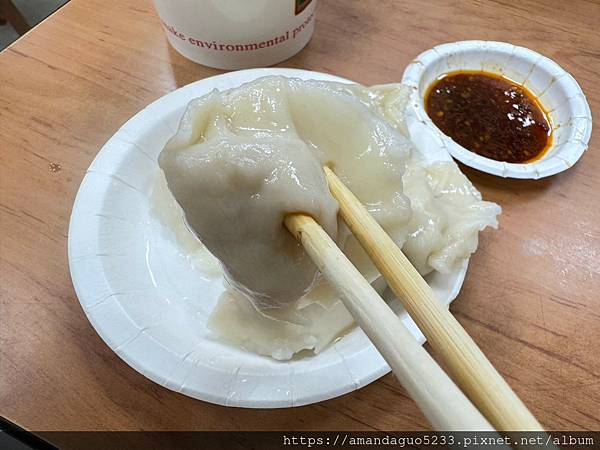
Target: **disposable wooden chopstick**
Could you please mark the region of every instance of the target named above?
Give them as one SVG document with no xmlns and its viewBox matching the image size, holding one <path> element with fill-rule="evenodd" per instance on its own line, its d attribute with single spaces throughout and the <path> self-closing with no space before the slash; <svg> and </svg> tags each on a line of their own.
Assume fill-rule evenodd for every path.
<svg viewBox="0 0 600 450">
<path fill-rule="evenodd" d="M 339 293 L 345 305 L 390 366 L 396 376 L 423 412 L 435 429 L 451 431 L 470 430 L 493 430 L 488 422 L 409 332 L 390 308 L 346 257 L 324 230 L 311 217 L 300 214 L 286 216 L 285 224 L 291 233 L 299 240 L 310 257 Z"/>
<path fill-rule="evenodd" d="M 456 382 L 498 431 L 541 431 L 542 427 L 450 312 L 437 301 L 432 290 L 398 247 L 353 194 L 329 168 L 324 168 L 331 192 L 339 204 L 342 217 L 368 254 L 413 319 L 427 338 L 434 351 L 445 364 Z"/>
</svg>

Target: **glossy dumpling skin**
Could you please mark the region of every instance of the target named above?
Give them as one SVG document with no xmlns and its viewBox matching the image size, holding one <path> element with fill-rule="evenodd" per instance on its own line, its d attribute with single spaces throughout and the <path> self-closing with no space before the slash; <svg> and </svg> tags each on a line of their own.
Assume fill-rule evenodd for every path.
<svg viewBox="0 0 600 450">
<path fill-rule="evenodd" d="M 352 324 L 352 318 L 326 280 L 320 278 L 313 284 L 317 271 L 280 223 L 285 213 L 304 212 L 314 215 L 367 279 L 380 291 L 386 287 L 379 273 L 342 221 L 336 226 L 337 206 L 329 194 L 320 167 L 329 164 L 392 237 L 423 276 L 432 272 L 450 273 L 477 248 L 478 231 L 497 224 L 498 205 L 480 200 L 481 196 L 443 150 L 441 157 L 429 158 L 440 149 L 414 148 L 405 125 L 405 108 L 411 89 L 398 84 L 368 87 L 358 85 L 266 77 L 225 92 L 214 92 L 191 102 L 177 132 L 160 155 L 160 163 L 170 187 L 164 198 L 174 194 L 177 202 L 161 202 L 170 205 L 167 223 L 176 223 L 181 235 L 193 230 L 207 248 L 220 259 L 227 281 L 225 290 L 210 317 L 208 327 L 219 338 L 244 349 L 285 361 L 304 349 L 318 353 Z M 182 210 L 189 227 L 181 224 Z"/>
<path fill-rule="evenodd" d="M 315 217 L 335 239 L 337 232 L 337 204 L 330 194 L 319 163 L 303 142 L 290 133 L 271 133 L 265 129 L 259 139 L 245 133 L 234 134 L 225 123 L 228 117 L 217 113 L 207 122 L 200 140 L 182 146 L 174 139 L 160 155 L 160 165 L 164 172 L 170 189 L 185 213 L 185 218 L 189 226 L 216 257 L 221 261 L 228 279 L 236 288 L 249 296 L 262 308 L 278 307 L 294 301 L 307 291 L 315 280 L 316 268 L 297 242 L 282 226 L 284 215 L 295 211 L 307 213 Z"/>
<path fill-rule="evenodd" d="M 408 200 L 402 193 L 402 177 L 410 147 L 409 141 L 369 109 L 370 96 L 356 96 L 357 86 L 273 77 L 265 77 L 229 91 L 215 92 L 191 102 L 182 120 L 178 131 L 161 153 L 159 162 L 171 191 L 184 212 L 188 225 L 222 264 L 228 281 L 261 308 L 279 308 L 293 303 L 309 290 L 317 274 L 315 267 L 300 246 L 281 224 L 286 213 L 300 212 L 312 215 L 335 240 L 345 241 L 337 232 L 337 204 L 330 194 L 322 170 L 322 164 L 331 165 L 386 229 L 392 231 L 406 224 L 411 214 Z"/>
<path fill-rule="evenodd" d="M 405 192 L 411 201 L 412 216 L 406 227 L 407 237 L 401 249 L 422 276 L 434 271 L 442 273 L 450 273 L 458 263 L 469 257 L 478 247 L 478 232 L 489 226 L 496 228 L 498 224 L 496 216 L 501 212 L 500 206 L 492 202 L 482 201 L 481 195 L 453 162 L 441 162 L 427 164 L 415 154 L 408 165 L 403 178 Z"/>
</svg>

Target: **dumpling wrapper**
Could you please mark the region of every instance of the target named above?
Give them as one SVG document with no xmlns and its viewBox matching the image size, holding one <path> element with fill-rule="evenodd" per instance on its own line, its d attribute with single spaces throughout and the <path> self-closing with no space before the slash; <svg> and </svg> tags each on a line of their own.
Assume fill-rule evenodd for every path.
<svg viewBox="0 0 600 450">
<path fill-rule="evenodd" d="M 265 77 L 236 89 L 224 92 L 215 92 L 191 102 L 183 117 L 178 131 L 161 152 L 159 162 L 171 191 L 184 212 L 187 223 L 207 247 L 221 262 L 230 283 L 262 309 L 286 307 L 305 294 L 315 280 L 317 270 L 300 246 L 282 225 L 284 215 L 298 211 L 313 216 L 333 238 L 337 239 L 337 204 L 329 192 L 322 170 L 322 164 L 333 165 L 338 174 L 370 209 L 380 222 L 390 229 L 401 227 L 410 217 L 410 207 L 401 189 L 401 179 L 411 144 L 391 126 L 373 114 L 366 105 L 374 100 L 365 94 L 362 99 L 355 95 L 356 88 L 341 84 L 294 80 L 281 77 Z"/>
<path fill-rule="evenodd" d="M 315 279 L 317 270 L 298 242 L 283 226 L 284 216 L 290 212 L 304 212 L 314 217 L 335 240 L 337 233 L 337 204 L 330 194 L 320 164 L 301 141 L 280 136 L 262 136 L 259 140 L 246 136 L 234 136 L 228 129 L 214 127 L 202 142 L 181 148 L 167 146 L 160 159 L 170 189 L 185 213 L 188 225 L 222 263 L 229 281 L 240 291 L 252 298 L 256 305 L 262 308 L 282 307 L 296 300 L 308 291 Z"/>
<path fill-rule="evenodd" d="M 478 248 L 478 232 L 489 226 L 496 228 L 498 223 L 496 217 L 502 211 L 496 203 L 482 201 L 481 195 L 470 182 L 458 169 L 454 163 L 435 163 L 428 166 L 415 155 L 408 165 L 403 178 L 405 193 L 411 201 L 412 217 L 406 227 L 408 234 L 402 250 L 422 276 L 434 271 L 445 273 L 451 272 L 458 262 L 468 257 Z"/>
<path fill-rule="evenodd" d="M 403 120 L 409 89 L 403 85 L 364 86 L 271 77 L 266 77 L 229 91 L 212 93 L 190 103 L 177 133 L 164 150 L 160 160 L 171 190 L 184 210 L 189 224 L 193 227 L 189 208 L 207 201 L 217 204 L 226 198 L 235 199 L 235 194 L 223 189 L 208 199 L 198 201 L 204 181 L 198 180 L 197 161 L 207 154 L 222 160 L 210 168 L 223 170 L 223 164 L 256 150 L 258 145 L 296 166 L 305 165 L 306 180 L 318 180 L 316 167 L 329 163 L 403 250 L 423 276 L 432 271 L 449 272 L 477 249 L 477 232 L 490 225 L 497 226 L 498 205 L 482 201 L 478 192 L 452 162 L 427 164 L 412 147 Z M 282 290 L 257 297 L 259 291 L 232 279 L 234 288 L 229 283 L 209 321 L 209 328 L 222 339 L 251 351 L 281 359 L 288 359 L 303 349 L 319 351 L 352 324 L 352 318 L 325 280 L 319 279 L 314 287 L 297 302 L 293 297 L 310 287 L 315 273 L 313 267 L 291 283 L 288 297 Z M 265 220 L 265 230 L 287 234 L 286 230 L 275 227 L 287 211 L 310 212 L 335 237 L 335 226 L 327 220 L 337 211 L 324 184 L 312 181 L 313 203 L 305 199 L 301 209 L 292 209 L 274 193 L 266 199 L 275 205 L 274 213 L 252 219 Z M 338 243 L 367 279 L 382 289 L 385 285 L 376 269 L 342 223 L 338 230 Z M 234 163 L 234 167 L 245 172 L 241 178 L 262 188 L 268 178 L 262 172 Z M 248 159 L 285 174 L 285 164 L 262 160 L 256 155 Z M 308 181 L 294 183 L 284 177 L 283 190 L 287 195 L 298 195 L 295 189 Z M 278 276 L 279 271 L 259 262 L 250 269 L 267 270 L 265 278 Z M 234 258 L 247 249 L 223 240 L 222 245 L 231 244 L 228 256 Z M 235 180 L 235 190 L 239 193 L 239 173 L 232 175 L 230 168 L 224 171 Z M 271 147 L 284 142 L 293 155 Z M 252 189 L 242 190 L 242 199 L 252 197 Z M 263 284 L 260 274 L 255 278 L 261 287 L 277 285 Z M 214 242 L 204 239 L 204 243 L 213 251 Z M 213 182 L 216 175 L 209 173 L 206 178 Z M 171 217 L 183 214 L 172 209 Z M 224 268 L 228 271 L 228 262 L 222 260 Z M 272 248 L 263 253 L 268 256 Z"/>
</svg>

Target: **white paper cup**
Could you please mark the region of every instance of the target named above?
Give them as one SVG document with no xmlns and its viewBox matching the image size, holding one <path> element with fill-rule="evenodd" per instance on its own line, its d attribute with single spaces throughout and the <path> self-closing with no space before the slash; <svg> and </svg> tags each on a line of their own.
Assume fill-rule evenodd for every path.
<svg viewBox="0 0 600 450">
<path fill-rule="evenodd" d="M 307 44 L 313 34 L 317 0 L 153 0 L 169 42 L 182 55 L 202 65 L 229 70 L 272 65 L 293 56 Z"/>
</svg>

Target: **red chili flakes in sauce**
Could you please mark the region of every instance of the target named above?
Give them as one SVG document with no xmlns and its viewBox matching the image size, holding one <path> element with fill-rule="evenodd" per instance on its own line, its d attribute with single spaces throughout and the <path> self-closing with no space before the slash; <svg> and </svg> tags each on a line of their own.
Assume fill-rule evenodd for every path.
<svg viewBox="0 0 600 450">
<path fill-rule="evenodd" d="M 522 86 L 518 85 L 503 77 L 483 72 L 465 72 L 450 73 L 437 80 L 430 88 L 425 99 L 427 113 L 438 128 L 461 146 L 482 156 L 496 160 L 512 163 L 530 162 L 541 157 L 551 144 L 551 126 L 546 114 L 533 95 Z"/>
</svg>

